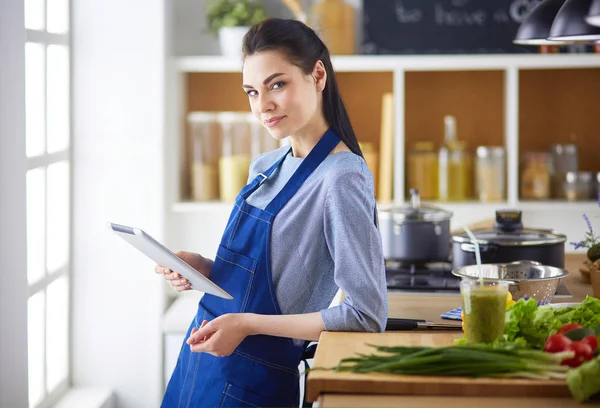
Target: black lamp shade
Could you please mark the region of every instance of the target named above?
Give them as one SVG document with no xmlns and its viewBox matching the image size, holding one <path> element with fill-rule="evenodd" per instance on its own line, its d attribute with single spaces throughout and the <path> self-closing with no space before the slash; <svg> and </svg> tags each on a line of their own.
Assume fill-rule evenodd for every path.
<svg viewBox="0 0 600 408">
<path fill-rule="evenodd" d="M 586 18 L 586 22 L 591 25 L 600 27 L 600 0 L 594 0 L 592 3 L 587 16 Z"/>
<path fill-rule="evenodd" d="M 576 42 L 594 42 L 600 40 L 600 27 L 592 26 L 585 21 L 591 6 L 592 0 L 566 0 L 556 16 L 552 25 L 548 39 L 553 40 Z"/>
<path fill-rule="evenodd" d="M 561 45 L 556 41 L 551 41 L 547 39 L 552 25 L 556 15 L 565 2 L 565 0 L 545 0 L 535 6 L 524 18 L 518 30 L 513 43 L 521 45 L 543 45 L 547 44 L 554 45 Z"/>
</svg>

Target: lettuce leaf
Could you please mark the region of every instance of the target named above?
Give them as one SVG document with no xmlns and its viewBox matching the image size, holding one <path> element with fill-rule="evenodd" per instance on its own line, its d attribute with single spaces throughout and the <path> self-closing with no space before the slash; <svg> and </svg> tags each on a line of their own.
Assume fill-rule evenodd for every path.
<svg viewBox="0 0 600 408">
<path fill-rule="evenodd" d="M 600 323 L 600 300 L 592 297 L 587 297 L 581 304 L 563 308 L 552 307 L 547 305 L 538 307 L 533 297 L 527 300 L 521 299 L 507 309 L 505 320 L 505 327 L 504 340 L 508 342 L 526 342 L 531 348 L 542 349 L 548 337 L 557 332 L 559 328 L 568 323 L 577 323 L 585 327 L 595 329 Z"/>
<path fill-rule="evenodd" d="M 592 396 L 600 392 L 600 357 L 599 357 L 587 362 L 578 367 L 568 371 L 566 377 L 568 387 L 573 397 L 580 402 L 584 402 Z"/>
<path fill-rule="evenodd" d="M 529 300 L 520 299 L 513 305 L 508 308 L 505 317 L 505 329 L 504 340 L 508 342 L 526 343 L 532 348 L 539 349 L 543 348 L 546 340 L 550 335 L 555 333 L 563 324 L 555 318 L 554 309 L 549 307 L 538 307 L 534 298 L 527 299 Z"/>
</svg>

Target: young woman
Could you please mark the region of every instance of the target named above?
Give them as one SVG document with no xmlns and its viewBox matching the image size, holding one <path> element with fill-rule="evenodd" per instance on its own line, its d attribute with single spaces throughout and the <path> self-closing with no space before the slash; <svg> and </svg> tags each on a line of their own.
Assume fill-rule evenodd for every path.
<svg viewBox="0 0 600 408">
<path fill-rule="evenodd" d="M 268 19 L 251 28 L 243 42 L 243 91 L 247 94 L 252 112 L 276 139 L 290 138 L 291 145 L 259 156 L 251 165 L 249 181 L 237 197 L 214 261 L 184 251 L 177 254 L 232 295 L 235 300 L 226 300 L 207 294 L 201 299 L 164 397 L 162 407 L 299 406 L 299 365 L 306 343 L 318 340 L 322 331 L 383 331 L 387 320 L 387 294 L 381 237 L 377 227 L 373 180 L 363 157 L 340 95 L 327 48 L 312 29 L 296 20 Z M 163 273 L 177 291 L 189 289 L 189 282 L 158 264 L 155 272 Z M 347 294 L 342 305 L 328 308 L 339 287 Z"/>
</svg>

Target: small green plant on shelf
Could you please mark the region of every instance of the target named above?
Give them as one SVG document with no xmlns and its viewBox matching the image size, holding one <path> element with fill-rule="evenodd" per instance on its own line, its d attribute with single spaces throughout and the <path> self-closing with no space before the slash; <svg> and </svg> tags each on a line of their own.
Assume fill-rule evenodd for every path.
<svg viewBox="0 0 600 408">
<path fill-rule="evenodd" d="M 212 0 L 208 2 L 206 11 L 209 30 L 214 33 L 218 33 L 219 29 L 226 27 L 249 27 L 263 20 L 267 17 L 264 7 L 255 1 L 247 0 Z"/>
</svg>

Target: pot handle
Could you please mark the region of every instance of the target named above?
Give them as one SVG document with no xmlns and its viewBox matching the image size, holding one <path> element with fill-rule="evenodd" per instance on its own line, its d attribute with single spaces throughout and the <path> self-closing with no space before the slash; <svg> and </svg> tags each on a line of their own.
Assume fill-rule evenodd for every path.
<svg viewBox="0 0 600 408">
<path fill-rule="evenodd" d="M 462 243 L 460 247 L 463 252 L 475 253 L 476 252 L 475 247 L 475 245 L 471 243 Z M 495 246 L 491 245 L 487 244 L 489 245 L 479 245 L 479 249 L 481 254 L 488 253 L 493 253 L 495 250 Z"/>
</svg>

